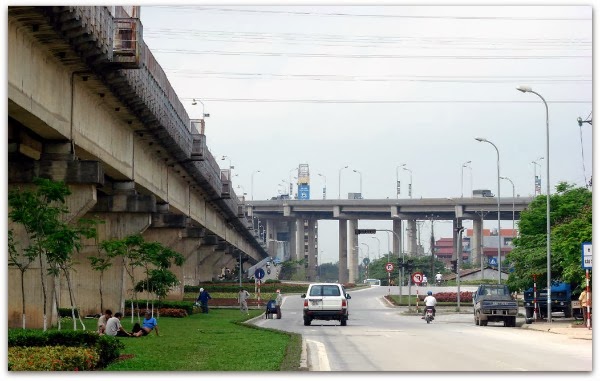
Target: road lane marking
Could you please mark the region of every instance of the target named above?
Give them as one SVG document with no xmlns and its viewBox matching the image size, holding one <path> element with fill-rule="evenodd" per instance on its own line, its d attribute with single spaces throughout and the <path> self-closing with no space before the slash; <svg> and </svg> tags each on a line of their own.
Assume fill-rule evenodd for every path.
<svg viewBox="0 0 600 381">
<path fill-rule="evenodd" d="M 314 371 L 331 371 L 328 358 L 326 350 L 324 344 L 321 342 L 316 341 L 307 339 L 307 343 L 314 346 L 316 350 L 316 354 L 318 365 L 318 369 L 311 369 Z"/>
</svg>

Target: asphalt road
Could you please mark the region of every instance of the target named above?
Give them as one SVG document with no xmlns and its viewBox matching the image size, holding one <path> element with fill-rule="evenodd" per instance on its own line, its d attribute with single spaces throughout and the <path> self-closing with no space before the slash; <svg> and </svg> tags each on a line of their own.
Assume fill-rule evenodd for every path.
<svg viewBox="0 0 600 381">
<path fill-rule="evenodd" d="M 418 316 L 404 314 L 405 308 L 391 307 L 382 299 L 389 289 L 385 286 L 351 291 L 350 318 L 346 327 L 341 327 L 337 321 L 313 321 L 311 326 L 304 326 L 302 319 L 302 298 L 298 295 L 285 296 L 282 308 L 282 319 L 257 319 L 253 324 L 302 334 L 308 345 L 308 363 L 310 371 L 501 371 L 592 371 L 592 341 L 576 339 L 527 329 L 503 327 L 502 323 L 491 323 L 486 327 L 475 326 L 471 313 L 459 314 L 453 311 L 439 311 L 434 322 L 427 324 Z M 465 303 L 464 310 L 469 311 L 470 303 Z M 518 327 L 522 324 L 524 319 L 518 319 Z M 396 286 L 391 293 L 399 293 Z M 461 287 L 462 292 L 471 289 Z"/>
</svg>

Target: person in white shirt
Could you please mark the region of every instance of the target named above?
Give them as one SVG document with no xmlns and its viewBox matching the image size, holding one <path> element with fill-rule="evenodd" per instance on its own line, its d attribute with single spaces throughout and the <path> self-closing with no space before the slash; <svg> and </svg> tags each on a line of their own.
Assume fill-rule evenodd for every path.
<svg viewBox="0 0 600 381">
<path fill-rule="evenodd" d="M 442 277 L 441 273 L 438 272 L 435 277 L 436 283 L 439 285 L 441 285 Z"/>
<path fill-rule="evenodd" d="M 432 307 L 433 311 L 433 315 L 435 318 L 437 299 L 432 295 L 432 291 L 428 291 L 426 296 L 424 300 L 425 306 L 423 313 L 422 319 L 424 319 L 427 308 L 428 307 Z"/>
<path fill-rule="evenodd" d="M 428 280 L 426 276 L 424 274 L 422 280 L 421 285 L 423 286 L 427 286 L 428 284 Z"/>
</svg>

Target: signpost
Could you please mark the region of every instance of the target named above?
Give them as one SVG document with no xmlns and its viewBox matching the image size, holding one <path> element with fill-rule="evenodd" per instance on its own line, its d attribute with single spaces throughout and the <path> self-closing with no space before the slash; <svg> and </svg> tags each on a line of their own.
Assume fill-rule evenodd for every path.
<svg viewBox="0 0 600 381">
<path fill-rule="evenodd" d="M 261 297 L 260 290 L 261 280 L 264 278 L 265 272 L 262 268 L 257 268 L 259 269 L 256 269 L 254 274 L 255 276 L 257 287 L 257 297 L 258 305 L 260 308 L 260 295 Z"/>
<path fill-rule="evenodd" d="M 420 285 L 423 279 L 423 274 L 420 272 L 416 272 L 412 274 L 412 279 L 415 284 Z"/>
<path fill-rule="evenodd" d="M 389 262 L 387 264 L 386 262 L 385 268 L 388 274 L 388 295 L 390 295 L 390 286 L 391 278 L 390 280 L 391 274 L 392 270 L 393 272 L 394 267 L 393 263 Z"/>
<path fill-rule="evenodd" d="M 587 328 L 591 330 L 590 307 L 590 302 L 589 279 L 589 270 L 592 269 L 592 242 L 582 242 L 582 267 L 586 272 L 586 299 L 587 297 L 586 304 L 586 314 Z"/>
</svg>

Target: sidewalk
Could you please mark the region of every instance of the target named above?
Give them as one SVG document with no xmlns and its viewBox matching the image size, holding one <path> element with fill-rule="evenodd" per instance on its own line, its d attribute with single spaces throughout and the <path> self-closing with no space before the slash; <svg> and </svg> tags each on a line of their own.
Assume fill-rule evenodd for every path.
<svg viewBox="0 0 600 381">
<path fill-rule="evenodd" d="M 527 329 L 565 335 L 571 338 L 586 340 L 592 340 L 592 329 L 588 329 L 586 325 L 575 325 L 572 320 L 567 320 L 565 321 L 554 321 L 551 323 L 544 321 L 539 321 L 528 324 L 524 323 L 521 327 L 523 329 Z"/>
</svg>

